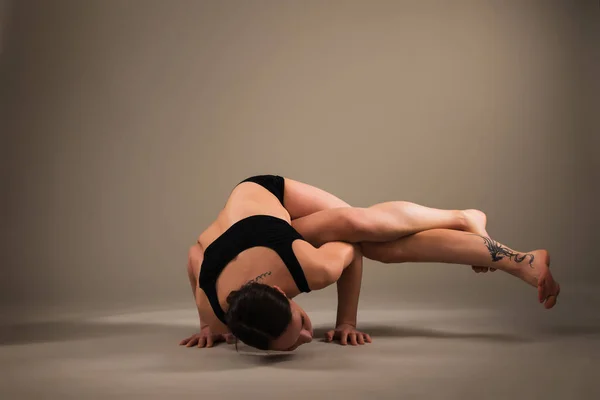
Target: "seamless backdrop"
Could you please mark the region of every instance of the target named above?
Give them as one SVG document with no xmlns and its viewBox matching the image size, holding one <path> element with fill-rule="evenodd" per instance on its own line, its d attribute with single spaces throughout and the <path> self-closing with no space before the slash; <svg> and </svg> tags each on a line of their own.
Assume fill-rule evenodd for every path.
<svg viewBox="0 0 600 400">
<path fill-rule="evenodd" d="M 2 198 L 2 273 L 0 297 L 4 309 L 22 317 L 57 310 L 116 310 L 124 308 L 159 308 L 181 303 L 193 307 L 185 273 L 186 249 L 220 209 L 233 185 L 251 174 L 276 172 L 323 188 L 358 206 L 399 198 L 439 208 L 480 208 L 488 213 L 490 234 L 499 241 L 521 250 L 548 247 L 556 277 L 562 284 L 565 307 L 572 298 L 584 299 L 600 281 L 597 259 L 598 148 L 596 117 L 597 6 L 594 2 L 282 1 L 27 1 L 1 2 Z M 363 290 L 364 307 L 392 307 L 403 302 L 478 303 L 536 308 L 534 289 L 502 274 L 475 275 L 467 268 L 436 265 L 383 265 L 367 261 Z M 303 301 L 335 306 L 333 291 L 327 290 Z"/>
</svg>

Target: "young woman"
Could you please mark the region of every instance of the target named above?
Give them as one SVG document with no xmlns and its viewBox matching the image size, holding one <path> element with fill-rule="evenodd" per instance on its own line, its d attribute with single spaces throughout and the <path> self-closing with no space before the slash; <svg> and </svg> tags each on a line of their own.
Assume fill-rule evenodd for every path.
<svg viewBox="0 0 600 400">
<path fill-rule="evenodd" d="M 309 316 L 292 298 L 337 283 L 338 305 L 336 327 L 327 333 L 327 341 L 338 340 L 343 344 L 363 344 L 371 341 L 370 335 L 357 330 L 357 313 L 361 282 L 363 257 L 386 263 L 431 262 L 471 265 L 476 272 L 502 270 L 537 288 L 539 302 L 549 309 L 555 305 L 560 288 L 549 271 L 550 259 L 547 250 L 517 252 L 488 237 L 485 214 L 477 210 L 445 210 L 430 208 L 404 201 L 386 202 L 366 208 L 353 207 L 333 195 L 313 186 L 291 179 L 273 175 L 262 175 L 246 179 L 236 186 L 216 219 L 199 237 L 189 251 L 187 269 L 200 320 L 200 331 L 179 343 L 188 347 L 212 347 L 216 342 L 236 339 L 259 349 L 292 350 L 312 340 L 313 332 Z"/>
</svg>

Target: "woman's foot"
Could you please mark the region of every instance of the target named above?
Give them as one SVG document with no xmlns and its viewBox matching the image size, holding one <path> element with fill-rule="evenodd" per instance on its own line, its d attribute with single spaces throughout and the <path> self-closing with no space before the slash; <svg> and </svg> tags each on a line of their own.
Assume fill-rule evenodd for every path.
<svg viewBox="0 0 600 400">
<path fill-rule="evenodd" d="M 489 237 L 489 236 L 486 230 L 487 221 L 487 217 L 485 213 L 479 210 L 473 209 L 469 209 L 467 210 L 462 210 L 461 212 L 464 223 L 465 228 L 463 229 L 467 232 L 476 234 L 485 237 Z M 477 273 L 485 273 L 489 271 L 493 272 L 497 269 L 479 266 L 472 266 L 472 269 Z"/>
<path fill-rule="evenodd" d="M 558 296 L 560 292 L 560 285 L 554 279 L 550 271 L 550 258 L 549 253 L 545 250 L 535 250 L 525 255 L 525 259 L 518 263 L 517 269 L 514 272 L 506 271 L 522 279 L 529 284 L 537 288 L 538 292 L 538 302 L 544 303 L 544 307 L 548 309 L 552 308 L 556 304 Z"/>
</svg>

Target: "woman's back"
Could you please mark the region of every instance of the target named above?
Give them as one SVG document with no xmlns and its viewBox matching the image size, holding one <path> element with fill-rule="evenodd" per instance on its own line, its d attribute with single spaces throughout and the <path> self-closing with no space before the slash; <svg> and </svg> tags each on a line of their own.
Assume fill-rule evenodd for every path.
<svg viewBox="0 0 600 400">
<path fill-rule="evenodd" d="M 217 296 L 222 308 L 227 309 L 227 297 L 231 291 L 238 289 L 244 284 L 253 280 L 274 286 L 278 286 L 292 297 L 300 293 L 295 281 L 280 256 L 271 248 L 258 246 L 246 249 L 233 258 L 221 272 L 216 282 Z M 221 236 L 235 224 L 252 216 L 261 215 L 271 216 L 290 223 L 290 215 L 276 196 L 261 186 L 252 182 L 244 182 L 234 188 L 226 204 L 219 214 L 217 218 L 198 238 L 198 243 L 205 252 L 213 250 L 210 245 Z M 213 319 L 213 311 L 204 293 L 200 291 L 197 301 L 199 308 L 203 314 L 210 314 L 208 319 Z M 200 275 L 201 261 L 194 269 L 194 274 L 197 280 Z M 308 244 L 299 241 L 293 244 L 294 250 Z"/>
<path fill-rule="evenodd" d="M 274 195 L 261 186 L 252 182 L 244 182 L 234 188 L 224 207 L 219 213 L 217 219 L 198 237 L 198 243 L 205 249 L 217 238 L 220 236 L 234 224 L 245 218 L 256 215 L 268 215 L 280 218 L 290 223 L 290 216 L 288 212 Z"/>
</svg>

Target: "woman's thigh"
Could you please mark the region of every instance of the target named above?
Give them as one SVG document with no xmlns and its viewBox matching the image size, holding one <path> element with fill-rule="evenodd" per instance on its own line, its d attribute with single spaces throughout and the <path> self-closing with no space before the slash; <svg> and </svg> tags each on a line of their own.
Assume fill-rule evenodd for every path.
<svg viewBox="0 0 600 400">
<path fill-rule="evenodd" d="M 349 204 L 336 196 L 324 190 L 308 184 L 285 177 L 284 201 L 284 205 L 290 215 L 292 220 L 298 219 L 327 209 L 346 207 L 350 207 Z"/>
</svg>

